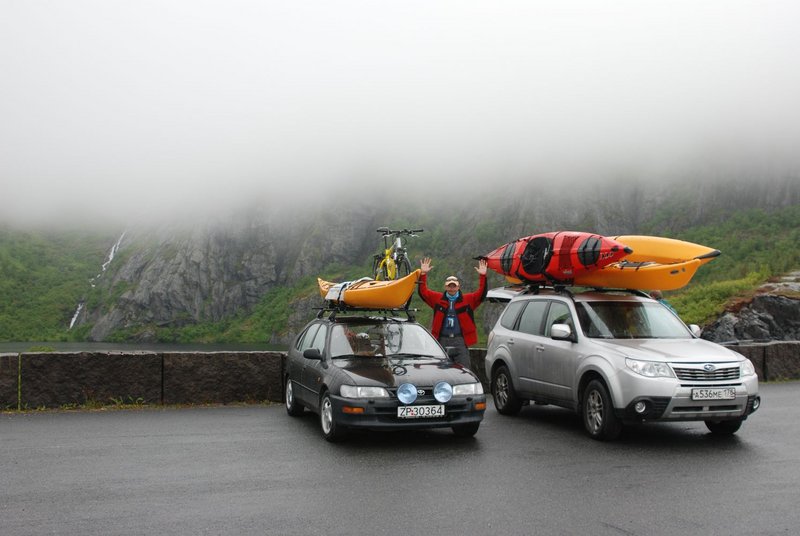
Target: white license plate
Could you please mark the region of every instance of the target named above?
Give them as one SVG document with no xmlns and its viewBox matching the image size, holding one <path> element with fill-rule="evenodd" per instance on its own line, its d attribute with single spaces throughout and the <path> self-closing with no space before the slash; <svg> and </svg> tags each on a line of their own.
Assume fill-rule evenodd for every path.
<svg viewBox="0 0 800 536">
<path fill-rule="evenodd" d="M 418 405 L 416 406 L 399 406 L 397 409 L 397 417 L 410 419 L 417 418 L 428 418 L 443 417 L 445 414 L 445 405 Z"/>
<path fill-rule="evenodd" d="M 697 388 L 692 389 L 691 396 L 692 400 L 731 400 L 736 398 L 735 388 Z"/>
</svg>

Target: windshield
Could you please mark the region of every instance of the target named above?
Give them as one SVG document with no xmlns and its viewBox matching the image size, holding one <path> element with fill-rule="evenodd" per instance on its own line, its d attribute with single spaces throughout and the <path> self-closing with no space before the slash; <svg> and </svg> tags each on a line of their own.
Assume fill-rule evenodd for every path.
<svg viewBox="0 0 800 536">
<path fill-rule="evenodd" d="M 364 356 L 414 356 L 433 357 L 441 359 L 447 359 L 441 347 L 431 335 L 420 325 L 395 322 L 376 322 L 361 324 L 337 324 L 332 327 L 330 342 L 330 355 L 333 359 L 337 357 Z"/>
<path fill-rule="evenodd" d="M 592 338 L 612 338 L 616 339 L 635 338 L 692 338 L 691 334 L 681 320 L 661 303 L 647 302 L 617 301 L 607 301 L 605 302 L 582 302 L 577 309 L 579 320 L 585 335 Z"/>
</svg>

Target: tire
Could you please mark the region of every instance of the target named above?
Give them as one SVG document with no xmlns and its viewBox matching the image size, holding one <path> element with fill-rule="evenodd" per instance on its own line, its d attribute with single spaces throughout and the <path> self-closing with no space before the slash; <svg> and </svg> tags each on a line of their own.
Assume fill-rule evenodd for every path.
<svg viewBox="0 0 800 536">
<path fill-rule="evenodd" d="M 497 368 L 492 376 L 491 389 L 496 409 L 500 414 L 507 415 L 516 415 L 520 411 L 523 401 L 518 398 L 514 389 L 510 373 L 507 367 L 503 365 Z"/>
<path fill-rule="evenodd" d="M 396 279 L 399 279 L 409 275 L 412 271 L 411 267 L 410 262 L 406 257 L 403 257 L 397 266 Z"/>
<path fill-rule="evenodd" d="M 738 431 L 742 424 L 743 419 L 734 419 L 736 420 L 714 421 L 706 420 L 705 424 L 712 434 L 721 435 L 732 435 Z"/>
<path fill-rule="evenodd" d="M 285 398 L 284 398 L 287 414 L 294 417 L 302 415 L 304 411 L 304 407 L 295 399 L 293 392 L 293 387 L 291 379 L 287 376 L 285 388 Z"/>
<path fill-rule="evenodd" d="M 585 429 L 591 438 L 604 441 L 617 439 L 622 430 L 622 424 L 614 413 L 613 403 L 607 388 L 602 381 L 596 379 L 589 382 L 584 391 L 581 406 L 581 412 Z"/>
<path fill-rule="evenodd" d="M 333 410 L 332 403 L 329 393 L 326 390 L 321 397 L 319 417 L 320 427 L 323 435 L 326 440 L 330 442 L 336 442 L 345 438 L 347 430 L 336 422 Z"/>
<path fill-rule="evenodd" d="M 452 428 L 453 433 L 457 436 L 462 437 L 470 437 L 474 436 L 477 432 L 480 426 L 480 422 L 473 422 L 475 423 L 470 423 L 458 425 L 454 425 Z"/>
</svg>

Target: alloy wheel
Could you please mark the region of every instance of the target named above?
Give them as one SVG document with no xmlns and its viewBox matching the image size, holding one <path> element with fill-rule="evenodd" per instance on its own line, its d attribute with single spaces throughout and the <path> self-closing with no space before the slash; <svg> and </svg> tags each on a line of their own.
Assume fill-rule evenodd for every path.
<svg viewBox="0 0 800 536">
<path fill-rule="evenodd" d="M 604 406 L 601 394 L 597 390 L 593 390 L 588 394 L 586 412 L 586 416 L 587 426 L 592 434 L 596 434 L 603 428 Z"/>
</svg>

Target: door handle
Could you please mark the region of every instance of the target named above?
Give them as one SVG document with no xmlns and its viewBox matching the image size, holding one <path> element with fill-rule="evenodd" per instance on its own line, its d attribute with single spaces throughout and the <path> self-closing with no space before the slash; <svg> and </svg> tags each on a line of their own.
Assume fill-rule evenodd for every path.
<svg viewBox="0 0 800 536">
<path fill-rule="evenodd" d="M 515 343 L 516 342 L 512 339 L 509 339 L 507 342 L 508 345 L 514 345 Z"/>
<path fill-rule="evenodd" d="M 536 351 L 538 352 L 542 352 L 545 351 L 545 347 L 541 345 L 540 345 L 536 347 Z"/>
</svg>

